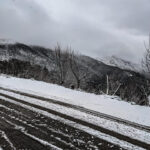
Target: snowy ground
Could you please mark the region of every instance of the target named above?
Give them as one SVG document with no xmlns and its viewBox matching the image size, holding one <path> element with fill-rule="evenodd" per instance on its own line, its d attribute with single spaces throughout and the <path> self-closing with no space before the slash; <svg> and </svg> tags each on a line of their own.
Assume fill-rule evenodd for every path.
<svg viewBox="0 0 150 150">
<path fill-rule="evenodd" d="M 68 125 L 75 128 L 83 131 L 90 134 L 93 137 L 97 137 L 113 144 L 121 146 L 120 150 L 123 148 L 123 149 L 134 150 L 146 150 L 142 148 L 135 145 L 129 143 L 125 141 L 120 140 L 114 137 L 104 133 L 98 131 L 82 125 L 80 124 L 78 124 L 72 121 L 70 121 L 56 115 L 51 114 L 45 111 L 32 107 L 16 102 L 12 101 L 14 100 L 4 99 L 9 102 L 13 102 L 11 103 L 16 104 L 19 106 L 24 106 L 22 107 L 28 110 L 31 110 L 38 113 L 38 114 L 42 114 L 42 115 L 50 117 L 52 119 L 57 120 L 61 122 L 65 123 L 65 125 Z M 29 136 L 37 140 L 41 142 L 39 143 L 46 143 L 46 145 L 55 146 L 53 145 L 49 145 L 51 144 L 47 143 L 41 139 L 31 135 L 26 132 L 27 129 L 24 128 L 20 126 L 13 124 L 17 128 L 22 130 L 24 134 Z M 20 118 L 16 118 L 13 116 L 10 118 L 14 118 L 21 121 L 22 122 L 26 123 L 28 122 L 30 126 L 34 127 L 29 121 L 25 121 L 18 119 Z M 46 126 L 48 125 L 44 123 L 44 124 L 40 121 L 41 124 L 38 123 L 39 126 Z M 12 123 L 7 120 L 11 125 Z M 0 107 L 4 107 L 2 104 Z M 95 148 L 93 149 L 97 150 L 99 149 Z M 11 108 L 10 111 L 14 111 L 15 110 L 11 110 Z M 9 108 L 5 108 L 9 110 Z M 61 126 L 60 127 L 61 129 Z M 113 147 L 112 148 L 113 150 Z"/>
<path fill-rule="evenodd" d="M 1 75 L 0 78 L 0 87 L 8 88 L 11 89 L 42 96 L 42 97 L 46 97 L 72 104 L 78 105 L 93 110 L 113 116 L 124 119 L 141 124 L 145 125 L 150 126 L 150 120 L 148 119 L 150 114 L 150 108 L 148 107 L 133 105 L 129 103 L 123 101 L 118 97 L 103 95 L 96 95 L 74 90 L 69 89 L 56 85 L 33 80 L 25 79 L 18 78 Z M 130 126 L 127 126 L 118 122 L 95 116 L 80 111 L 70 107 L 70 108 L 56 104 L 50 103 L 50 101 L 43 101 L 39 99 L 21 95 L 16 93 L 0 89 L 0 94 L 3 93 L 0 97 L 2 103 L 3 100 L 9 103 L 15 104 L 24 108 L 30 109 L 37 113 L 42 114 L 51 118 L 58 120 L 83 131 L 87 132 L 92 135 L 98 137 L 111 143 L 120 145 L 122 147 L 129 149 L 142 149 L 139 147 L 131 144 L 125 141 L 120 140 L 108 134 L 108 135 L 92 129 L 82 125 L 76 122 L 72 122 L 71 120 L 64 119 L 56 115 L 52 115 L 52 114 L 42 110 L 44 108 L 51 110 L 56 111 L 62 114 L 70 116 L 93 124 L 101 127 L 108 130 L 113 131 L 120 134 L 131 138 L 135 140 L 141 141 L 148 144 L 150 143 L 150 133 Z M 18 120 L 11 114 L 12 110 L 3 105 L 0 105 L 0 108 L 8 111 L 12 116 L 12 118 Z M 13 96 L 11 98 L 3 96 L 5 95 Z M 12 98 L 13 97 L 18 99 L 19 102 Z M 36 109 L 38 105 L 42 109 Z M 16 113 L 16 108 L 14 108 L 13 112 Z M 30 104 L 34 104 L 32 108 Z M 6 113 L 9 117 L 11 116 Z M 1 150 L 1 146 L 0 149 Z"/>
<path fill-rule="evenodd" d="M 123 101 L 121 99 L 117 97 L 104 95 L 100 95 L 90 94 L 85 92 L 77 91 L 69 89 L 56 85 L 38 81 L 18 78 L 5 76 L 6 75 L 1 75 L 0 78 L 0 87 L 2 87 L 19 90 L 20 91 L 27 92 L 33 94 L 39 95 L 44 97 L 53 98 L 57 100 L 62 101 L 73 104 L 82 106 L 86 108 L 110 115 L 127 120 L 144 125 L 150 126 L 150 118 L 149 120 L 150 113 L 150 109 L 149 107 L 134 105 L 131 104 Z"/>
<path fill-rule="evenodd" d="M 29 103 L 39 105 L 37 106 L 42 106 L 42 107 L 50 109 L 55 111 L 56 110 L 59 112 L 63 113 L 61 114 L 66 114 L 75 118 L 77 118 L 91 123 L 91 122 L 95 125 L 100 126 L 107 129 L 114 131 L 123 135 L 124 135 L 134 138 L 132 139 L 137 139 L 140 141 L 147 142 L 145 143 L 150 143 L 150 133 L 142 130 L 136 129 L 133 127 L 127 126 L 114 121 L 108 120 L 104 118 L 97 117 L 86 113 L 85 112 L 81 112 L 72 108 L 70 108 L 47 102 L 38 100 L 34 98 L 31 98 L 26 96 L 22 96 L 18 94 L 16 94 L 12 92 L 10 92 L 3 90 L 0 89 L 0 93 L 3 93 L 7 95 L 12 96 L 19 99 L 19 100 L 24 101 Z M 11 101 L 11 99 L 5 98 L 2 96 L 0 96 L 0 98 L 4 99 L 8 101 Z M 111 140 L 112 142 L 112 137 Z M 40 112 L 41 114 L 41 111 Z"/>
</svg>

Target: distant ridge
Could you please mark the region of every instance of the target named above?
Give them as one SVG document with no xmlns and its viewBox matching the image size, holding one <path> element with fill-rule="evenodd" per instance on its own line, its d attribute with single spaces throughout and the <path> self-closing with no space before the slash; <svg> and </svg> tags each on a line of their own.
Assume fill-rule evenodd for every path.
<svg viewBox="0 0 150 150">
<path fill-rule="evenodd" d="M 0 38 L 0 44 L 14 44 L 18 42 L 13 41 L 15 40 L 9 39 Z"/>
<path fill-rule="evenodd" d="M 115 66 L 119 68 L 133 71 L 141 73 L 142 72 L 142 68 L 140 64 L 133 63 L 129 61 L 123 59 L 116 56 L 112 56 L 110 57 L 100 58 L 99 60 L 106 64 L 111 66 Z"/>
</svg>

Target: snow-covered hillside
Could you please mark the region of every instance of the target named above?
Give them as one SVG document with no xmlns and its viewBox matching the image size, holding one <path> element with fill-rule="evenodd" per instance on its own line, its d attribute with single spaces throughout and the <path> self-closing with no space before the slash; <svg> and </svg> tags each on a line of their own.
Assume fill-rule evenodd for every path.
<svg viewBox="0 0 150 150">
<path fill-rule="evenodd" d="M 44 97 L 53 98 L 53 99 L 77 105 L 82 106 L 86 108 L 110 115 L 127 120 L 144 125 L 150 126 L 150 118 L 149 120 L 150 113 L 150 109 L 149 107 L 134 105 L 131 104 L 123 101 L 119 98 L 118 97 L 103 95 L 98 95 L 86 93 L 81 91 L 77 91 L 69 89 L 56 85 L 33 80 L 4 76 L 0 75 L 0 87 L 6 87 L 4 88 L 14 89 L 25 92 L 42 96 Z"/>
<path fill-rule="evenodd" d="M 85 91 L 94 93 L 99 94 L 103 91 L 106 91 L 106 76 L 109 76 L 110 82 L 110 86 L 109 93 L 112 94 L 116 91 L 113 91 L 121 84 L 120 88 L 116 93 L 116 95 L 127 101 L 131 101 L 137 104 L 142 105 L 147 105 L 147 96 L 143 96 L 143 92 L 140 88 L 148 89 L 147 85 L 147 81 L 146 77 L 141 74 L 137 73 L 139 71 L 129 71 L 137 68 L 129 66 L 130 63 L 124 62 L 122 66 L 123 69 L 109 65 L 88 56 L 82 55 L 75 55 L 75 61 L 78 67 L 74 67 L 73 71 L 70 66 L 70 63 L 63 52 L 62 48 L 62 58 L 64 58 L 59 61 L 63 64 L 65 59 L 66 66 L 65 64 L 63 70 L 67 70 L 64 72 L 67 72 L 63 80 L 66 80 L 61 82 L 59 66 L 57 63 L 56 55 L 54 49 L 44 48 L 44 47 L 28 45 L 22 43 L 18 43 L 14 44 L 0 44 L 0 63 L 1 61 L 0 69 L 1 73 L 25 78 L 33 78 L 37 80 L 44 81 L 50 83 L 54 83 L 58 84 L 63 83 L 63 86 L 68 87 L 68 88 L 72 86 L 76 87 L 80 86 L 81 89 Z M 80 81 L 77 82 L 76 77 L 73 72 L 76 72 L 78 69 L 78 74 Z M 148 90 L 146 90 L 146 95 L 148 94 Z M 119 63 L 117 65 L 121 64 L 121 62 L 117 61 Z M 80 83 L 80 85 L 77 84 Z"/>
<path fill-rule="evenodd" d="M 14 44 L 17 43 L 13 40 L 9 39 L 4 39 L 0 38 L 0 44 Z"/>
<path fill-rule="evenodd" d="M 100 62 L 101 61 L 106 64 L 109 65 L 119 67 L 119 68 L 133 71 L 138 72 L 142 72 L 142 68 L 140 64 L 133 63 L 129 61 L 122 59 L 116 56 L 112 56 L 110 57 L 100 58 Z"/>
</svg>

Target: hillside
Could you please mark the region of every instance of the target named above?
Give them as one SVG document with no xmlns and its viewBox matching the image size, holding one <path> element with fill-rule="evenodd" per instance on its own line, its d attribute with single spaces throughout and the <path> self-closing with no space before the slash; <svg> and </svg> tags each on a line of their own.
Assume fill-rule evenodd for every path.
<svg viewBox="0 0 150 150">
<path fill-rule="evenodd" d="M 139 64 L 133 63 L 129 61 L 125 60 L 115 56 L 110 56 L 112 57 L 108 57 L 102 58 L 99 60 L 108 65 L 115 66 L 119 68 L 133 71 L 141 73 L 142 71 L 142 66 Z"/>
<path fill-rule="evenodd" d="M 131 103 L 124 102 L 123 100 L 118 97 L 114 96 L 102 95 L 98 95 L 87 93 L 83 91 L 74 90 L 66 88 L 63 87 L 58 85 L 45 83 L 45 82 L 27 79 L 19 78 L 4 75 L 0 75 L 0 82 L 1 88 L 8 88 L 13 90 L 20 91 L 31 94 L 45 97 L 59 101 L 68 103 L 76 105 L 93 110 L 116 117 L 124 119 L 133 122 L 147 126 L 150 126 L 150 120 L 148 119 L 150 114 L 150 108 L 145 106 L 132 105 Z M 0 89 L 1 92 L 6 93 L 12 93 L 10 92 L 4 92 L 3 89 Z M 30 102 L 34 100 L 30 98 Z M 15 93 L 10 95 L 15 96 Z M 119 111 L 121 113 L 118 113 L 118 109 Z M 138 113 L 133 113 L 136 111 Z M 24 99 L 26 98 L 21 98 Z M 147 114 L 146 116 L 144 115 Z"/>
<path fill-rule="evenodd" d="M 142 75 L 136 72 L 129 70 L 125 69 L 121 69 L 117 67 L 108 65 L 100 61 L 87 56 L 79 55 L 75 57 L 77 63 L 76 64 L 78 67 L 78 75 L 80 78 L 80 84 L 79 88 L 86 91 L 98 94 L 105 93 L 107 88 L 107 76 L 109 83 L 109 93 L 107 94 L 114 95 L 118 95 L 123 99 L 127 101 L 131 101 L 141 105 L 148 105 L 148 100 L 147 95 L 149 95 L 149 81 Z M 55 57 L 55 53 L 52 49 L 48 49 L 43 47 L 27 45 L 19 43 L 12 44 L 4 43 L 0 45 L 0 67 L 1 73 L 27 78 L 34 78 L 34 79 L 52 83 L 60 84 L 59 79 L 59 75 L 60 75 L 58 66 Z M 71 88 L 76 88 L 77 85 L 75 77 L 72 72 L 68 69 L 64 82 L 60 85 Z M 67 58 L 63 55 L 63 60 Z"/>
<path fill-rule="evenodd" d="M 150 144 L 150 127 L 149 129 L 150 122 L 149 118 L 150 112 L 150 108 L 145 106 L 132 105 L 129 103 L 122 101 L 119 97 L 104 95 L 97 95 L 70 89 L 57 85 L 29 79 L 18 78 L 4 75 L 0 77 L 0 111 L 1 115 L 0 120 L 0 145 L 1 149 L 30 149 L 43 150 L 78 149 L 91 149 L 96 150 L 100 149 L 105 150 L 121 150 L 119 149 L 138 150 L 149 149 Z"/>
</svg>

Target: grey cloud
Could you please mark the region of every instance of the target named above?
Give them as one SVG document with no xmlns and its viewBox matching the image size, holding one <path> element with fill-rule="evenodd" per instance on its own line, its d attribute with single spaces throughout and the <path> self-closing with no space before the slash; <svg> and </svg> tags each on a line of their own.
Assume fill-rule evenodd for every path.
<svg viewBox="0 0 150 150">
<path fill-rule="evenodd" d="M 107 0 L 103 1 L 103 3 L 108 9 L 106 17 L 107 19 L 112 21 L 117 27 L 124 28 L 132 30 L 136 30 L 135 32 L 148 35 L 147 34 L 150 32 L 150 20 L 148 19 L 150 16 L 150 1 L 148 0 L 116 0 L 110 1 Z"/>
<path fill-rule="evenodd" d="M 30 44 L 34 44 L 41 45 L 48 47 L 53 47 L 58 41 L 64 46 L 70 46 L 81 53 L 95 57 L 107 56 L 116 55 L 129 60 L 134 61 L 139 61 L 143 54 L 144 49 L 143 42 L 147 37 L 150 30 L 150 1 L 148 0 L 103 0 L 44 0 L 0 0 L 0 38 L 10 38 L 18 41 L 23 42 Z"/>
</svg>

